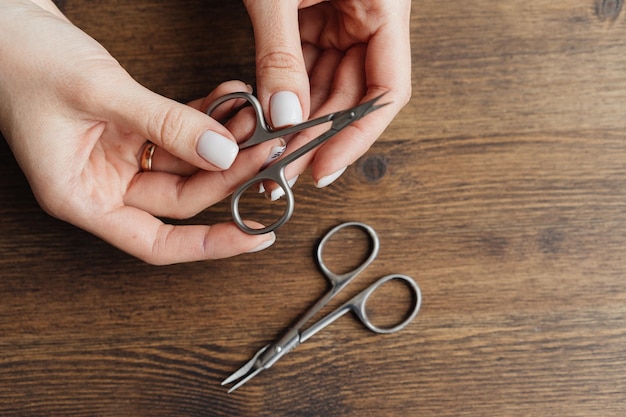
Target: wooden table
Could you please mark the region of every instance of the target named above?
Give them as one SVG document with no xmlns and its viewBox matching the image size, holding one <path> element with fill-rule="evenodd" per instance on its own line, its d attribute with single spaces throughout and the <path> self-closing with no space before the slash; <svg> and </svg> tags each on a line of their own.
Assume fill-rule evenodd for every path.
<svg viewBox="0 0 626 417">
<path fill-rule="evenodd" d="M 415 1 L 412 18 L 414 98 L 367 154 L 330 188 L 317 191 L 306 174 L 296 186 L 297 210 L 269 251 L 226 260 L 161 267 L 148 266 L 75 227 L 49 217 L 40 210 L 4 140 L 0 144 L 0 416 L 623 416 L 626 408 L 626 45 L 622 1 Z M 248 18 L 240 3 L 211 0 L 68 1 L 59 2 L 69 17 L 108 48 L 137 80 L 155 91 L 181 101 L 203 96 L 221 81 L 234 78 L 254 82 L 254 46 Z M 355 287 L 394 271 L 415 277 L 421 286 L 424 302 L 418 318 L 403 332 L 383 336 L 371 334 L 350 316 L 340 320 L 231 395 L 219 383 L 262 345 L 269 342 L 322 294 L 327 285 L 311 257 L 317 240 L 333 226 L 351 219 L 372 225 L 381 237 L 381 254 Z M 196 222 L 224 221 L 229 215 L 227 201 L 192 219 Z"/>
</svg>

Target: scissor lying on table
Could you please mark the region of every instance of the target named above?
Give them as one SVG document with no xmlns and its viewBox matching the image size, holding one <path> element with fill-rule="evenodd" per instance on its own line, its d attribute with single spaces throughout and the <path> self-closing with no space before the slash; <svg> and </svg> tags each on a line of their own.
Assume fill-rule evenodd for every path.
<svg viewBox="0 0 626 417">
<path fill-rule="evenodd" d="M 296 347 L 351 310 L 369 330 L 379 333 L 392 333 L 400 330 L 407 326 L 417 314 L 421 305 L 421 292 L 418 285 L 412 278 L 405 275 L 394 274 L 385 276 L 376 281 L 363 291 L 335 310 L 309 327 L 305 328 L 310 319 L 341 291 L 377 257 L 380 245 L 378 237 L 374 229 L 364 223 L 351 222 L 341 224 L 328 232 L 320 242 L 316 252 L 316 258 L 320 268 L 332 285 L 331 289 L 310 308 L 285 334 L 272 344 L 264 346 L 243 366 L 223 381 L 222 385 L 234 384 L 228 392 L 232 392 L 247 382 L 262 371 L 269 368 L 277 361 Z M 400 280 L 407 284 L 413 295 L 413 303 L 410 311 L 403 321 L 393 327 L 385 328 L 378 327 L 371 322 L 366 312 L 366 303 L 373 292 L 387 282 L 393 280 Z M 323 260 L 323 250 L 331 237 L 347 227 L 356 227 L 365 231 L 369 236 L 371 243 L 371 251 L 363 263 L 351 271 L 340 275 L 331 272 Z"/>
<path fill-rule="evenodd" d="M 264 234 L 275 230 L 289 220 L 293 213 L 294 207 L 294 195 L 285 176 L 285 167 L 292 162 L 324 143 L 349 125 L 370 113 L 384 106 L 389 103 L 375 105 L 384 94 L 366 102 L 346 110 L 336 112 L 295 125 L 280 129 L 271 129 L 265 121 L 260 103 L 252 94 L 245 92 L 236 92 L 220 97 L 207 108 L 207 114 L 211 115 L 218 106 L 230 100 L 243 99 L 250 103 L 256 115 L 256 125 L 251 137 L 239 145 L 240 149 L 256 145 L 275 138 L 284 137 L 324 123 L 332 122 L 329 130 L 271 165 L 238 187 L 233 194 L 231 202 L 231 209 L 234 220 L 240 229 L 249 234 Z M 261 229 L 250 228 L 242 220 L 239 208 L 239 202 L 247 189 L 266 180 L 272 181 L 279 185 L 285 193 L 286 199 L 286 207 L 282 217 L 272 224 Z"/>
</svg>

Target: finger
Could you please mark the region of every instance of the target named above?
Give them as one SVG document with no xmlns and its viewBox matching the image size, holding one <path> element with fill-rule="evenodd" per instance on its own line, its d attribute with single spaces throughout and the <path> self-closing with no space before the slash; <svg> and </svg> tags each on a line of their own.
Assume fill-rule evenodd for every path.
<svg viewBox="0 0 626 417">
<path fill-rule="evenodd" d="M 127 76 L 120 76 L 116 73 L 115 83 L 116 87 L 115 92 L 105 87 L 93 87 L 100 90 L 92 95 L 99 100 L 93 100 L 91 104 L 93 111 L 100 116 L 105 115 L 107 120 L 121 125 L 153 142 L 170 153 L 190 164 L 206 170 L 222 170 L 230 167 L 238 154 L 238 146 L 232 134 L 223 126 L 210 117 L 191 107 L 158 95 L 143 87 Z M 109 86 L 112 80 L 108 80 Z"/>
<path fill-rule="evenodd" d="M 321 57 L 316 67 L 311 80 L 312 85 L 320 85 L 318 94 L 312 91 L 312 101 L 324 100 L 316 112 L 315 116 L 349 108 L 360 102 L 365 92 L 365 76 L 363 72 L 364 47 L 354 47 L 342 55 L 328 53 Z M 285 170 L 287 178 L 292 178 L 302 173 L 313 161 L 312 174 L 317 186 L 327 186 L 330 179 L 335 180 L 353 160 L 353 155 L 365 151 L 358 140 L 348 133 L 346 128 L 325 144 L 303 156 L 292 163 Z M 308 129 L 297 135 L 289 144 L 286 154 L 292 152 L 310 141 L 328 129 L 328 125 L 320 125 L 319 127 Z M 333 153 L 333 160 L 325 160 L 316 156 L 324 149 L 335 147 L 337 143 L 343 143 L 342 150 L 350 152 L 346 155 L 337 155 Z M 329 89 L 323 85 L 330 84 L 329 79 L 333 81 Z M 350 148 L 358 144 L 358 150 Z M 341 61 L 336 63 L 339 56 Z"/>
<path fill-rule="evenodd" d="M 376 131 L 382 131 L 399 111 L 408 103 L 411 97 L 411 61 L 410 38 L 410 1 L 398 2 L 399 7 L 393 7 L 387 22 L 372 36 L 368 44 L 365 60 L 366 81 L 368 89 L 366 99 L 373 98 L 385 92 L 385 101 L 391 103 L 383 110 L 375 112 L 370 120 L 378 120 L 373 124 L 382 126 Z M 404 8 L 399 4 L 404 3 Z M 393 49 L 388 47 L 394 45 Z"/>
<path fill-rule="evenodd" d="M 366 72 L 367 100 L 385 92 L 385 99 L 389 105 L 369 116 L 367 120 L 375 120 L 376 132 L 372 131 L 370 135 L 372 143 L 401 109 L 407 104 L 411 97 L 411 63 L 410 40 L 410 22 L 411 2 L 407 0 L 400 0 L 379 4 L 377 9 L 368 11 L 380 17 L 380 22 L 352 21 L 357 28 L 350 32 L 341 30 L 337 17 L 338 9 L 349 3 L 325 3 L 301 11 L 301 25 L 300 29 L 302 41 L 323 48 L 334 48 L 345 50 L 358 43 L 368 45 L 364 66 Z M 355 15 L 348 10 L 341 10 L 346 16 Z"/>
<path fill-rule="evenodd" d="M 336 49 L 327 49 L 322 52 L 311 71 L 310 81 L 311 85 L 311 106 L 315 109 L 316 115 L 320 113 L 320 109 L 328 100 L 335 83 L 334 80 L 339 67 L 344 58 L 344 54 Z M 326 108 L 327 112 L 341 110 L 340 108 L 332 110 Z"/>
<path fill-rule="evenodd" d="M 299 29 L 302 43 L 309 43 L 317 46 L 323 49 L 333 49 L 344 50 L 354 43 L 353 39 L 347 40 L 345 34 L 341 29 L 338 17 L 338 11 L 336 5 L 329 2 L 324 2 L 313 7 L 303 8 L 299 11 Z"/>
<path fill-rule="evenodd" d="M 257 116 L 253 108 L 248 106 L 237 110 L 236 114 L 232 115 L 230 119 L 224 124 L 232 133 L 239 144 L 247 140 L 252 135 L 257 123 Z"/>
<path fill-rule="evenodd" d="M 329 184 L 337 178 L 345 167 L 353 163 L 369 149 L 376 139 L 380 136 L 400 110 L 407 104 L 411 96 L 411 80 L 410 76 L 411 66 L 410 55 L 409 32 L 405 25 L 388 25 L 383 29 L 379 30 L 369 43 L 364 57 L 365 81 L 367 89 L 362 101 L 370 100 L 384 93 L 384 102 L 389 104 L 350 125 L 335 138 L 317 151 L 312 166 L 312 175 L 318 186 L 324 186 Z M 402 16 L 395 20 L 403 22 L 407 19 Z M 389 44 L 399 45 L 397 48 L 388 48 Z"/>
<path fill-rule="evenodd" d="M 325 107 L 321 112 L 318 110 L 327 100 L 332 88 L 332 80 L 337 68 L 343 57 L 342 53 L 334 49 L 330 49 L 320 53 L 316 53 L 314 58 L 316 62 L 311 62 L 311 107 L 316 110 L 314 116 L 330 113 L 333 110 L 329 110 L 324 113 Z M 289 154 L 324 132 L 328 129 L 328 124 L 323 124 L 319 126 L 311 128 L 295 136 L 289 143 L 285 155 Z M 289 165 L 285 169 L 285 174 L 291 187 L 302 173 L 313 159 L 313 152 L 304 155 Z M 263 189 L 273 202 L 285 195 L 285 191 L 274 182 L 264 182 Z"/>
<path fill-rule="evenodd" d="M 322 53 L 321 49 L 310 43 L 303 43 L 302 46 L 306 69 L 308 74 L 311 74 L 318 60 Z M 311 103 L 311 113 L 315 107 Z M 312 85 L 309 89 L 313 89 Z"/>
<path fill-rule="evenodd" d="M 161 172 L 167 172 L 181 176 L 189 176 L 198 171 L 197 167 L 181 159 L 162 148 L 157 146 L 154 151 L 152 157 L 152 171 Z M 253 87 L 240 81 L 233 80 L 222 83 L 209 94 L 206 97 L 189 102 L 187 105 L 198 110 L 205 112 L 209 105 L 220 97 L 227 94 L 244 91 L 251 93 Z M 222 117 L 224 117 L 235 108 L 246 102 L 241 100 L 229 100 L 228 105 L 221 106 L 211 115 L 218 120 Z"/>
<path fill-rule="evenodd" d="M 162 148 L 157 146 L 154 150 L 152 157 L 151 171 L 158 172 L 163 172 L 185 177 L 190 176 L 199 171 L 199 168 L 173 155 Z"/>
<path fill-rule="evenodd" d="M 252 86 L 241 81 L 235 80 L 230 80 L 220 84 L 204 98 L 194 100 L 186 104 L 204 113 L 205 113 L 210 105 L 218 99 L 225 95 L 236 92 L 243 92 L 252 93 L 253 89 Z M 211 117 L 219 121 L 229 115 L 229 113 L 235 110 L 242 105 L 245 104 L 245 100 L 241 99 L 242 100 L 230 100 L 213 111 Z"/>
<path fill-rule="evenodd" d="M 148 213 L 133 207 L 123 206 L 110 212 L 106 215 L 100 218 L 98 223 L 92 226 L 90 231 L 122 250 L 150 264 L 161 265 L 202 260 L 225 258 L 248 252 L 252 252 L 264 249 L 272 245 L 275 240 L 275 235 L 271 233 L 264 235 L 249 235 L 243 232 L 233 223 L 225 223 L 208 226 L 195 225 L 183 226 L 177 226 L 165 224 Z M 250 223 L 250 227 L 259 227 L 256 223 Z"/>
<path fill-rule="evenodd" d="M 398 111 L 391 104 L 380 108 L 348 126 L 317 151 L 311 166 L 313 179 L 318 187 L 325 187 L 334 181 L 345 171 L 346 167 L 352 164 L 368 150 L 374 142 L 383 132 Z M 369 87 L 363 90 L 361 102 L 365 102 L 385 93 L 381 103 L 389 103 L 392 98 L 387 95 L 387 91 L 376 88 Z M 333 98 L 338 96 L 333 93 Z"/>
<path fill-rule="evenodd" d="M 246 106 L 249 103 L 244 99 L 231 99 L 222 103 L 213 110 L 210 115 L 213 119 L 223 123 L 224 125 L 236 139 L 237 143 L 241 143 L 248 139 L 252 134 L 257 122 L 257 116 L 252 107 Z M 229 93 L 244 91 L 250 93 L 253 91 L 251 86 L 238 82 L 230 81 L 221 84 L 216 90 L 203 99 L 195 100 L 189 103 L 189 105 L 206 113 L 208 108 L 219 98 Z"/>
<path fill-rule="evenodd" d="M 206 208 L 224 199 L 242 182 L 255 175 L 273 151 L 274 147 L 280 144 L 280 140 L 276 139 L 244 150 L 230 169 L 222 172 L 199 171 L 190 177 L 183 177 L 166 172 L 144 172 L 137 174 L 124 195 L 124 204 L 140 209 L 156 216 L 181 219 L 191 217 Z"/>
<path fill-rule="evenodd" d="M 262 1 L 250 0 L 244 2 L 250 16 L 254 30 L 256 53 L 256 62 L 258 97 L 263 108 L 270 110 L 266 116 L 273 127 L 278 127 L 296 124 L 307 118 L 310 110 L 308 78 L 301 45 L 298 22 L 298 3 L 292 0 Z"/>
</svg>

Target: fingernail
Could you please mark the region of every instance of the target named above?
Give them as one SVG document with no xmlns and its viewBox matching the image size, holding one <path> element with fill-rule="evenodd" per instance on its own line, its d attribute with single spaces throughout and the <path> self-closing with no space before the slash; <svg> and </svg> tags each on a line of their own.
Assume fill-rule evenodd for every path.
<svg viewBox="0 0 626 417">
<path fill-rule="evenodd" d="M 275 234 L 272 232 L 267 235 L 270 236 L 270 239 L 266 240 L 256 247 L 246 253 L 252 253 L 261 251 L 271 246 L 275 243 L 276 238 Z"/>
<path fill-rule="evenodd" d="M 283 154 L 286 149 L 286 145 L 285 141 L 281 137 L 281 145 L 274 146 L 270 151 L 270 153 L 267 159 L 264 163 L 261 168 L 262 169 L 266 168 L 270 163 L 277 159 Z"/>
<path fill-rule="evenodd" d="M 316 186 L 318 188 L 323 188 L 331 184 L 332 183 L 342 175 L 347 168 L 348 167 L 344 167 L 334 173 L 324 177 L 317 181 Z"/>
<path fill-rule="evenodd" d="M 285 192 L 282 187 L 278 187 L 270 192 L 270 199 L 271 201 L 275 201 L 279 199 L 285 195 Z M 299 176 L 297 174 L 296 176 L 289 180 L 288 179 L 288 184 L 290 188 L 292 188 L 296 182 Z"/>
<path fill-rule="evenodd" d="M 234 161 L 238 153 L 239 148 L 236 143 L 221 135 L 212 131 L 207 131 L 200 136 L 197 145 L 196 151 L 203 159 L 222 169 L 228 169 Z"/>
<path fill-rule="evenodd" d="M 282 91 L 274 94 L 270 101 L 270 115 L 273 127 L 283 127 L 297 124 L 302 122 L 302 108 L 298 96 L 294 93 L 290 91 Z"/>
</svg>

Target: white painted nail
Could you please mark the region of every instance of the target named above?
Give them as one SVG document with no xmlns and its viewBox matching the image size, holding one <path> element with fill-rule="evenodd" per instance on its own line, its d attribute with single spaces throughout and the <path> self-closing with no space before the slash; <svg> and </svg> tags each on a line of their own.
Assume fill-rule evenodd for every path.
<svg viewBox="0 0 626 417">
<path fill-rule="evenodd" d="M 276 93 L 271 97 L 270 104 L 270 115 L 273 128 L 274 127 L 283 127 L 297 124 L 302 122 L 302 108 L 298 96 L 294 93 L 290 91 L 282 91 Z"/>
<path fill-rule="evenodd" d="M 339 170 L 334 173 L 324 177 L 317 181 L 316 186 L 318 188 L 323 188 L 329 185 L 339 178 L 344 172 L 347 168 L 348 167 L 343 167 L 343 168 Z"/>
<path fill-rule="evenodd" d="M 280 187 L 278 187 L 270 192 L 270 199 L 271 201 L 275 201 L 279 199 L 285 195 L 285 191 Z M 296 182 L 299 176 L 297 175 L 289 180 L 288 179 L 288 184 L 290 188 L 292 188 Z"/>
<path fill-rule="evenodd" d="M 261 169 L 265 168 L 276 159 L 280 158 L 286 149 L 286 145 L 283 139 L 282 141 L 282 145 L 278 145 L 273 147 L 272 148 L 269 155 L 267 159 L 262 166 Z"/>
<path fill-rule="evenodd" d="M 238 153 L 239 149 L 236 143 L 221 135 L 212 131 L 207 131 L 201 135 L 198 141 L 196 151 L 203 159 L 222 169 L 228 169 L 234 161 Z"/>
<path fill-rule="evenodd" d="M 252 253 L 261 251 L 266 249 L 274 244 L 276 240 L 276 235 L 272 232 L 268 234 L 270 238 L 251 250 L 246 253 Z"/>
</svg>

